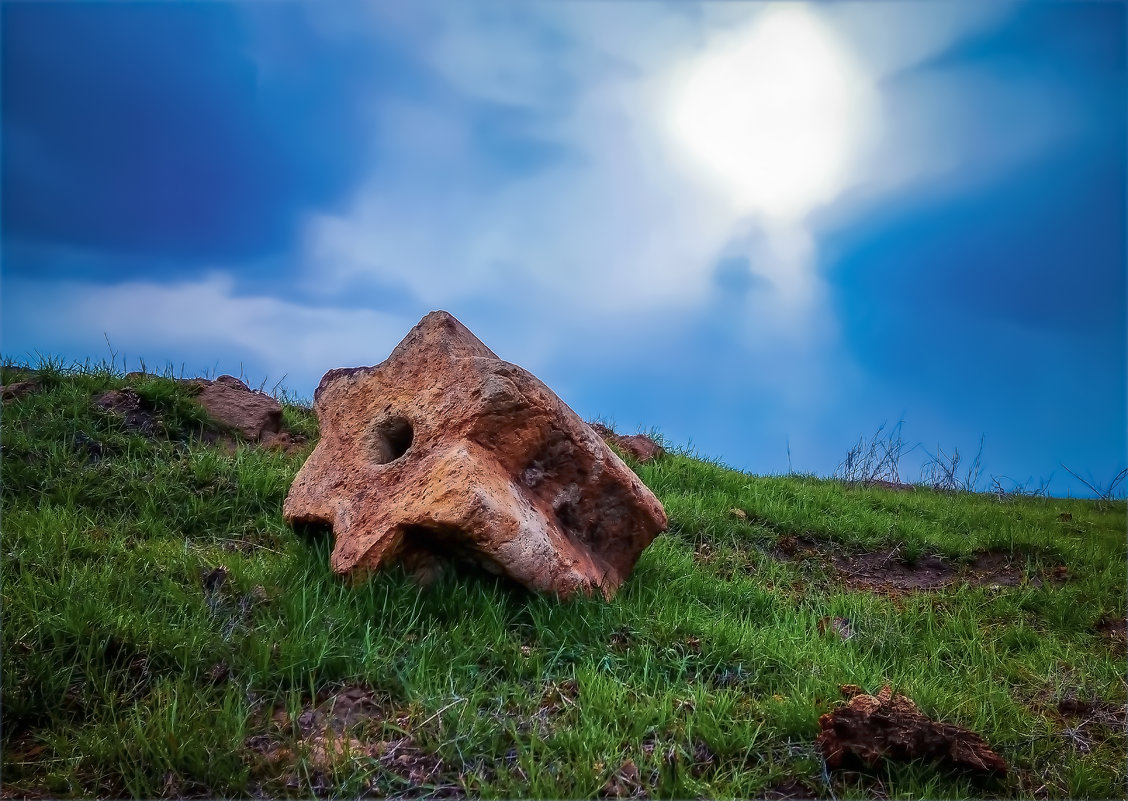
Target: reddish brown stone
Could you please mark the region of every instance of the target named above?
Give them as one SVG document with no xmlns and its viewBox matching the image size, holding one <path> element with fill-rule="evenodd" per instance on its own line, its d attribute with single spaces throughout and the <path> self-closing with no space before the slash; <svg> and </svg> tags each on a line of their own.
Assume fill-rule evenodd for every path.
<svg viewBox="0 0 1128 801">
<path fill-rule="evenodd" d="M 40 389 L 39 383 L 33 380 L 14 382 L 7 385 L 0 385 L 0 395 L 3 401 L 13 400 L 22 398 Z"/>
<path fill-rule="evenodd" d="M 264 393 L 250 390 L 241 380 L 228 375 L 222 375 L 214 380 L 200 379 L 190 379 L 188 383 L 198 386 L 200 390 L 197 399 L 213 420 L 233 430 L 249 442 L 260 442 L 281 431 L 282 421 L 282 407 L 275 399 Z"/>
<path fill-rule="evenodd" d="M 644 463 L 663 455 L 666 451 L 648 436 L 640 434 L 634 435 L 619 435 L 615 442 L 618 446 L 640 463 Z"/>
<path fill-rule="evenodd" d="M 878 695 L 854 694 L 848 703 L 820 717 L 817 744 L 824 754 L 828 767 L 839 768 L 849 755 L 871 768 L 883 760 L 906 762 L 921 759 L 932 760 L 976 773 L 1002 776 L 1007 773 L 1007 766 L 1003 759 L 992 751 L 981 736 L 957 726 L 934 721 L 922 714 L 913 701 L 905 696 L 894 696 L 888 685 Z"/>
<path fill-rule="evenodd" d="M 425 317 L 379 366 L 329 371 L 323 378 L 313 399 L 321 430 L 319 443 L 296 477 L 284 505 L 284 517 L 293 524 L 329 524 L 336 538 L 330 564 L 338 574 L 363 573 L 399 562 L 424 577 L 446 559 L 462 559 L 506 575 L 532 590 L 568 595 L 598 591 L 609 599 L 631 571 L 640 553 L 668 523 L 660 502 L 590 428 L 547 387 L 527 371 L 501 360 L 450 314 L 436 311 Z"/>
<path fill-rule="evenodd" d="M 260 444 L 268 450 L 280 452 L 289 455 L 293 455 L 302 449 L 306 444 L 304 438 L 296 438 L 290 433 L 286 431 L 282 431 L 275 434 L 268 434 L 261 440 Z"/>
<path fill-rule="evenodd" d="M 665 449 L 647 435 L 640 434 L 632 435 L 618 435 L 611 429 L 599 423 L 592 423 L 591 426 L 594 431 L 607 442 L 613 444 L 637 461 L 642 464 L 665 454 Z"/>
</svg>

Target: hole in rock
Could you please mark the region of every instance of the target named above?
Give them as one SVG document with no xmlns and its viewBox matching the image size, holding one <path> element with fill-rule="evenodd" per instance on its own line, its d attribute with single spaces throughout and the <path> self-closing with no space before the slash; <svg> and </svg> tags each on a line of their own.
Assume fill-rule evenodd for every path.
<svg viewBox="0 0 1128 801">
<path fill-rule="evenodd" d="M 414 434 L 411 422 L 401 417 L 391 417 L 383 420 L 376 424 L 372 430 L 370 444 L 370 451 L 376 464 L 387 464 L 403 456 L 411 446 Z"/>
</svg>

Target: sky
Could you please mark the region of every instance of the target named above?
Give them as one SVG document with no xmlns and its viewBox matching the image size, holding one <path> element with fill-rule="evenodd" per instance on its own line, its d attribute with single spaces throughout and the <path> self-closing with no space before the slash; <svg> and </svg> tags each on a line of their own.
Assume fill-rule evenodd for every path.
<svg viewBox="0 0 1128 801">
<path fill-rule="evenodd" d="M 441 2 L 345 2 L 7 3 L 0 5 L 2 208 L 0 353 L 19 362 L 44 355 L 212 375 L 230 373 L 308 398 L 328 368 L 378 364 L 425 313 L 445 308 L 502 357 L 533 372 L 584 418 L 611 421 L 620 432 L 658 431 L 666 441 L 751 473 L 832 473 L 858 438 L 903 420 L 902 480 L 915 481 L 928 457 L 957 449 L 970 461 L 982 441 L 983 478 L 1064 495 L 1090 494 L 1063 466 L 1100 485 L 1127 465 L 1126 284 L 1126 4 L 1119 2 L 947 3 Z"/>
</svg>

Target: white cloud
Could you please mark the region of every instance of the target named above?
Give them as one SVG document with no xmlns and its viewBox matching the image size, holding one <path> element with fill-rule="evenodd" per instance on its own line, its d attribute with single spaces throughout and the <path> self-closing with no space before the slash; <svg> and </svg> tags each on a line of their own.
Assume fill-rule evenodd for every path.
<svg viewBox="0 0 1128 801">
<path fill-rule="evenodd" d="M 105 337 L 117 352 L 129 358 L 130 370 L 139 367 L 138 359 L 145 359 L 150 368 L 161 369 L 173 353 L 206 353 L 219 361 L 221 371 L 238 371 L 242 363 L 264 372 L 259 378 L 277 380 L 287 374 L 287 387 L 312 389 L 325 371 L 334 367 L 366 365 L 382 359 L 417 320 L 397 315 L 361 310 L 317 308 L 264 296 L 235 296 L 231 280 L 218 272 L 203 279 L 166 284 L 139 281 L 110 285 L 80 281 L 46 282 L 6 279 L 5 292 L 22 299 L 19 305 L 4 306 L 5 353 L 27 341 L 42 352 L 61 353 L 72 349 L 79 353 L 105 352 Z M 188 365 L 188 370 L 211 369 L 208 365 Z"/>
<path fill-rule="evenodd" d="M 788 13 L 810 16 L 829 51 L 852 66 L 849 80 L 830 80 L 830 88 L 860 96 L 862 101 L 820 126 L 847 126 L 827 179 L 810 184 L 802 202 L 820 215 L 788 214 L 769 222 L 761 212 L 772 198 L 756 190 L 734 204 L 733 193 L 703 178 L 669 131 L 670 108 L 679 76 L 727 49 L 763 49 L 755 28 L 779 9 L 775 5 L 572 3 L 516 5 L 375 3 L 356 13 L 312 14 L 319 35 L 354 45 L 367 27 L 408 37 L 427 66 L 447 85 L 436 100 L 404 95 L 361 98 L 373 111 L 377 168 L 342 211 L 307 218 L 302 251 L 307 296 L 324 301 L 359 287 L 394 287 L 415 297 L 419 309 L 445 308 L 480 317 L 474 329 L 503 356 L 533 366 L 549 364 L 553 353 L 580 348 L 596 359 L 661 358 L 661 346 L 716 300 L 711 269 L 721 255 L 744 255 L 769 285 L 729 304 L 730 330 L 756 358 L 788 361 L 833 352 L 837 333 L 816 263 L 823 226 L 848 223 L 857 197 L 886 198 L 907 186 L 974 163 L 1016 163 L 1045 145 L 1047 102 L 1037 89 L 993 86 L 976 74 L 920 67 L 957 39 L 996 22 L 1000 12 L 958 7 L 843 4 Z M 380 359 L 419 317 L 309 306 L 262 297 L 235 297 L 230 282 L 217 275 L 206 280 L 167 287 L 139 282 L 107 289 L 70 283 L 54 298 L 89 330 L 116 332 L 116 341 L 147 352 L 223 328 L 225 348 L 253 352 L 271 372 L 305 365 L 311 375 L 329 367 Z M 535 172 L 505 175 L 483 166 L 466 109 L 484 101 L 520 108 L 523 131 L 560 147 L 569 156 Z M 968 133 L 966 99 L 971 88 L 1035 132 L 1001 150 Z M 774 76 L 748 75 L 768 90 Z M 741 68 L 763 71 L 758 55 Z M 809 377 L 802 391 L 816 391 L 818 377 Z M 785 170 L 772 179 L 787 189 Z M 892 79 L 912 66 L 913 78 Z"/>
<path fill-rule="evenodd" d="M 744 214 L 756 214 L 772 222 L 800 222 L 813 209 L 837 197 L 851 177 L 852 162 L 873 115 L 875 87 L 831 29 L 803 6 L 779 5 L 757 15 L 751 24 L 717 34 L 702 53 L 679 71 L 670 96 L 667 125 L 677 147 L 683 149 L 695 168 L 704 171 Z"/>
<path fill-rule="evenodd" d="M 532 299 L 512 288 L 512 272 L 519 271 L 553 301 L 540 311 L 542 320 L 567 330 L 569 318 L 588 317 L 593 338 L 612 314 L 650 327 L 700 310 L 710 295 L 711 268 L 718 256 L 749 240 L 761 243 L 749 253 L 756 269 L 777 288 L 770 302 L 750 295 L 746 336 L 810 340 L 811 321 L 824 314 L 816 248 L 823 226 L 847 224 L 858 198 L 885 198 L 909 186 L 968 166 L 1019 161 L 1046 144 L 1041 132 L 1001 152 L 970 133 L 966 97 L 996 91 L 979 75 L 920 67 L 958 39 L 996 23 L 1005 10 L 960 6 L 864 4 L 779 9 L 778 5 L 712 4 L 703 6 L 606 3 L 536 4 L 426 4 L 410 13 L 380 2 L 369 7 L 368 23 L 414 35 L 423 60 L 466 100 L 511 104 L 527 112 L 524 130 L 561 146 L 572 156 L 537 173 L 480 179 L 483 169 L 459 117 L 466 106 L 418 109 L 383 104 L 381 144 L 394 168 L 372 176 L 343 213 L 310 218 L 305 233 L 310 289 L 336 292 L 364 283 L 403 286 L 431 307 L 501 299 L 516 309 Z M 779 75 L 764 75 L 762 26 L 782 16 L 810 19 L 809 37 L 827 56 L 821 88 L 850 97 L 837 116 L 807 127 L 822 144 L 827 168 L 798 189 L 783 217 L 765 225 L 765 210 L 801 183 L 798 170 L 811 159 L 790 150 L 761 159 L 745 180 L 741 198 L 701 177 L 668 129 L 676 81 L 696 64 L 729 51 L 751 53 L 739 66 L 767 93 Z M 1046 110 L 1020 89 L 990 101 L 1030 122 L 1040 121 Z M 740 159 L 740 140 L 728 137 L 730 156 Z M 917 69 L 912 80 L 891 80 L 908 67 Z M 741 103 L 741 81 L 729 87 Z M 807 208 L 821 213 L 804 220 Z"/>
<path fill-rule="evenodd" d="M 971 37 L 999 24 L 1012 13 L 1016 3 L 1008 0 L 988 3 L 850 3 L 828 4 L 819 7 L 820 13 L 852 47 L 856 58 L 865 63 L 869 72 L 877 76 L 888 76 L 913 67 L 941 54 L 954 43 Z"/>
</svg>

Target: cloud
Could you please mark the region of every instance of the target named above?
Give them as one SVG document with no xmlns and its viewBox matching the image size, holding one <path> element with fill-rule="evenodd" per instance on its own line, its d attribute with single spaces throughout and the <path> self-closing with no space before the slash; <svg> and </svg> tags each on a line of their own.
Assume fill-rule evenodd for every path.
<svg viewBox="0 0 1128 801">
<path fill-rule="evenodd" d="M 420 43 L 434 70 L 465 96 L 478 102 L 514 104 L 533 111 L 524 124 L 527 135 L 560 145 L 568 157 L 483 187 L 475 154 L 429 143 L 415 133 L 410 116 L 387 114 L 385 133 L 401 181 L 392 184 L 375 174 L 344 214 L 311 217 L 305 232 L 309 287 L 333 287 L 369 281 L 400 284 L 433 306 L 508 296 L 514 270 L 532 277 L 554 300 L 545 315 L 652 312 L 703 298 L 708 289 L 708 272 L 732 221 L 718 200 L 701 195 L 686 178 L 669 170 L 660 131 L 654 126 L 655 102 L 642 55 L 619 54 L 620 62 L 631 62 L 636 72 L 613 66 L 601 42 L 590 43 L 574 38 L 584 27 L 574 12 L 524 14 L 522 20 L 497 20 L 496 7 L 488 12 L 458 8 L 434 40 Z M 550 70 L 544 57 L 530 61 L 529 40 L 554 39 L 562 57 Z M 531 37 L 520 37 L 521 25 L 533 26 Z M 437 182 L 433 165 L 437 160 L 445 167 Z M 650 23 L 666 21 L 661 15 L 650 15 Z M 510 297 L 516 307 L 525 299 Z"/>
<path fill-rule="evenodd" d="M 1014 10 L 1016 5 L 1013 1 L 1002 0 L 993 3 L 962 4 L 935 3 L 901 4 L 858 3 L 825 5 L 819 7 L 820 14 L 851 46 L 856 58 L 865 64 L 867 71 L 876 76 L 890 76 L 921 65 L 942 55 L 956 43 L 975 37 L 1002 23 Z"/>
<path fill-rule="evenodd" d="M 993 206 L 951 202 L 1020 183 L 1001 180 L 1058 148 L 1112 96 L 1075 93 L 1042 47 L 1047 22 L 1033 12 L 1003 29 L 1012 6 L 999 4 L 549 3 L 378 3 L 318 5 L 248 4 L 223 11 L 224 57 L 200 75 L 185 73 L 161 51 L 145 62 L 92 59 L 108 45 L 80 49 L 93 76 L 112 63 L 149 81 L 135 99 L 172 86 L 199 109 L 188 128 L 175 124 L 176 104 L 156 114 L 162 151 L 141 159 L 135 136 L 77 140 L 77 154 L 103 153 L 94 177 L 131 159 L 146 182 L 193 187 L 219 229 L 254 238 L 179 254 L 190 270 L 173 264 L 177 243 L 220 242 L 189 215 L 174 215 L 168 229 L 143 224 L 159 191 L 131 193 L 125 215 L 102 190 L 111 180 L 84 182 L 76 221 L 129 217 L 123 238 L 147 244 L 130 258 L 122 242 L 61 235 L 5 247 L 4 348 L 99 353 L 105 331 L 119 350 L 161 358 L 217 352 L 232 371 L 241 361 L 310 389 L 327 367 L 376 362 L 430 308 L 450 309 L 500 355 L 532 369 L 566 398 L 587 398 L 589 412 L 624 415 L 699 439 L 709 453 L 759 452 L 790 430 L 793 443 L 812 451 L 833 434 L 871 425 L 917 379 L 895 364 L 896 381 L 884 386 L 864 350 L 912 342 L 902 331 L 873 325 L 875 293 L 836 305 L 827 288 L 846 271 L 834 252 L 837 236 L 877 243 L 856 271 L 892 288 L 887 304 L 919 318 L 937 298 L 919 274 L 934 272 L 966 295 L 962 274 L 945 262 L 907 258 L 892 224 L 917 215 L 945 255 L 953 249 L 935 208 L 991 217 Z M 823 174 L 791 182 L 811 151 L 800 148 L 803 118 L 758 143 L 745 167 L 743 148 L 761 136 L 747 107 L 727 123 L 721 98 L 697 113 L 714 121 L 698 134 L 708 155 L 711 125 L 736 125 L 723 148 L 727 162 L 705 167 L 670 129 L 680 79 L 716 59 L 746 72 L 730 89 L 734 102 L 792 113 L 773 93 L 786 79 L 761 56 L 763 24 L 782 11 L 811 21 L 850 74 L 824 68 L 823 79 L 861 102 L 818 120 L 821 145 L 838 147 Z M 39 200 L 22 208 L 49 216 L 77 173 L 33 127 L 13 117 L 4 126 Z M 203 124 L 209 130 L 184 146 L 206 166 L 181 184 L 160 180 L 169 144 Z M 51 92 L 27 92 L 56 129 L 79 130 L 71 104 L 41 105 Z M 976 269 L 967 266 L 977 302 L 996 306 Z M 75 68 L 57 59 L 49 72 L 75 81 Z M 1074 33 L 1076 50 L 1089 47 L 1087 22 Z M 65 41 L 101 36 L 71 26 Z M 213 43 L 214 25 L 199 35 L 196 50 Z M 1043 68 L 1036 72 L 1009 58 L 1035 58 Z M 236 102 L 237 112 L 210 113 L 220 103 Z M 1009 249 L 999 260 L 1027 270 Z M 889 256 L 886 273 L 874 270 L 880 252 Z M 881 334 L 860 343 L 851 328 Z M 104 77 L 96 100 L 115 90 Z M 23 58 L 42 61 L 27 41 Z M 75 280 L 39 284 L 46 274 Z M 817 91 L 803 107 L 819 112 Z"/>
<path fill-rule="evenodd" d="M 287 42 L 320 51 L 357 51 L 365 40 L 384 48 L 389 38 L 406 37 L 416 63 L 401 65 L 411 80 L 397 88 L 381 62 L 340 57 L 340 63 L 375 73 L 349 75 L 356 117 L 373 123 L 352 199 L 305 215 L 300 231 L 300 274 L 295 283 L 274 290 L 296 296 L 291 312 L 311 303 L 330 308 L 341 296 L 381 293 L 408 300 L 404 325 L 432 307 L 481 316 L 485 330 L 543 361 L 554 351 L 605 344 L 655 353 L 653 343 L 688 331 L 716 303 L 715 266 L 724 259 L 743 258 L 757 288 L 725 303 L 733 324 L 727 333 L 760 359 L 768 346 L 801 355 L 833 345 L 837 331 L 818 269 L 820 237 L 826 226 L 848 224 L 857 196 L 884 197 L 959 163 L 983 139 L 960 127 L 960 100 L 971 85 L 1005 116 L 1016 109 L 999 87 L 984 89 L 979 76 L 921 67 L 956 41 L 997 21 L 999 13 L 963 8 L 779 7 L 768 5 L 538 4 L 428 4 L 404 6 L 378 2 L 326 15 L 310 11 L 309 30 L 253 6 L 246 12 L 248 52 L 265 80 L 295 75 Z M 866 143 L 836 155 L 832 178 L 813 186 L 801 203 L 823 214 L 764 215 L 771 197 L 756 189 L 754 169 L 744 181 L 754 194 L 738 196 L 702 176 L 670 127 L 678 84 L 696 66 L 744 52 L 750 58 L 735 64 L 770 96 L 776 76 L 763 74 L 764 30 L 783 19 L 811 22 L 796 28 L 798 46 L 821 44 L 854 71 L 849 81 L 830 84 L 872 95 L 843 118 Z M 321 328 L 349 337 L 376 322 L 358 322 L 362 310 L 350 306 Z M 235 296 L 215 275 L 204 282 L 177 285 L 219 299 Z M 492 125 L 506 132 L 505 146 L 485 157 L 482 131 Z M 523 146 L 553 148 L 549 157 L 526 161 L 506 156 Z M 1035 92 L 1027 92 L 1029 113 L 1019 118 L 1029 122 L 1043 113 Z M 240 298 L 269 321 L 274 313 L 261 298 Z M 1022 147 L 979 159 L 1019 159 Z M 235 341 L 269 353 L 259 336 Z M 729 158 L 740 159 L 739 139 L 732 139 Z M 181 336 L 195 332 L 164 321 Z M 772 179 L 786 187 L 786 170 Z M 740 83 L 727 89 L 742 98 Z M 592 346 L 596 359 L 609 350 Z M 777 157 L 756 152 L 762 163 Z M 370 348 L 356 355 L 371 360 Z"/>
<path fill-rule="evenodd" d="M 417 320 L 385 312 L 315 308 L 262 295 L 235 295 L 231 279 L 218 272 L 201 279 L 166 284 L 141 281 L 113 284 L 99 284 L 80 281 L 45 282 L 16 279 L 5 280 L 5 298 L 19 297 L 19 303 L 4 303 L 5 355 L 19 357 L 24 346 L 49 354 L 105 352 L 105 337 L 117 352 L 129 358 L 131 370 L 139 365 L 136 359 L 146 359 L 148 367 L 159 369 L 180 353 L 191 359 L 204 352 L 218 361 L 220 371 L 238 371 L 244 362 L 274 381 L 287 375 L 286 386 L 310 393 L 324 371 L 337 366 L 370 364 L 386 355 Z M 213 367 L 210 363 L 187 365 L 190 370 Z"/>
<path fill-rule="evenodd" d="M 848 224 L 862 204 L 889 197 L 954 170 L 1019 162 L 1045 146 L 1050 134 L 1037 86 L 1003 90 L 977 73 L 927 65 L 957 41 L 998 23 L 1007 10 L 917 6 L 908 9 L 862 6 L 791 8 L 782 16 L 805 17 L 854 72 L 845 86 L 857 96 L 849 121 L 854 144 L 835 157 L 833 177 L 816 185 L 778 221 L 763 214 L 771 197 L 758 190 L 751 171 L 743 201 L 704 179 L 669 130 L 673 89 L 693 64 L 729 52 L 762 52 L 762 27 L 783 14 L 773 5 L 706 6 L 584 3 L 527 6 L 443 4 L 408 12 L 381 3 L 368 7 L 367 25 L 392 25 L 416 37 L 422 65 L 440 79 L 443 90 L 408 103 L 378 101 L 382 148 L 394 168 L 374 172 L 341 212 L 307 217 L 304 244 L 307 291 L 339 292 L 367 284 L 399 286 L 432 307 L 491 302 L 517 309 L 537 297 L 551 298 L 541 318 L 568 331 L 568 317 L 585 316 L 594 337 L 611 315 L 625 315 L 645 327 L 703 312 L 717 259 L 745 256 L 755 274 L 775 288 L 771 301 L 749 292 L 745 336 L 809 341 L 823 311 L 818 245 L 823 229 Z M 564 156 L 527 170 L 498 168 L 484 175 L 481 154 L 467 125 L 468 116 L 501 108 L 518 109 L 521 135 L 558 146 Z M 1012 138 L 1002 150 L 971 123 L 986 110 L 999 109 L 977 124 L 1034 132 Z M 752 74 L 766 66 L 749 55 L 747 78 L 771 90 L 776 75 Z M 541 289 L 532 296 L 514 292 L 514 272 Z M 740 139 L 733 139 L 730 158 L 740 160 Z M 772 179 L 787 187 L 783 171 Z M 816 211 L 809 219 L 791 210 Z"/>
</svg>

